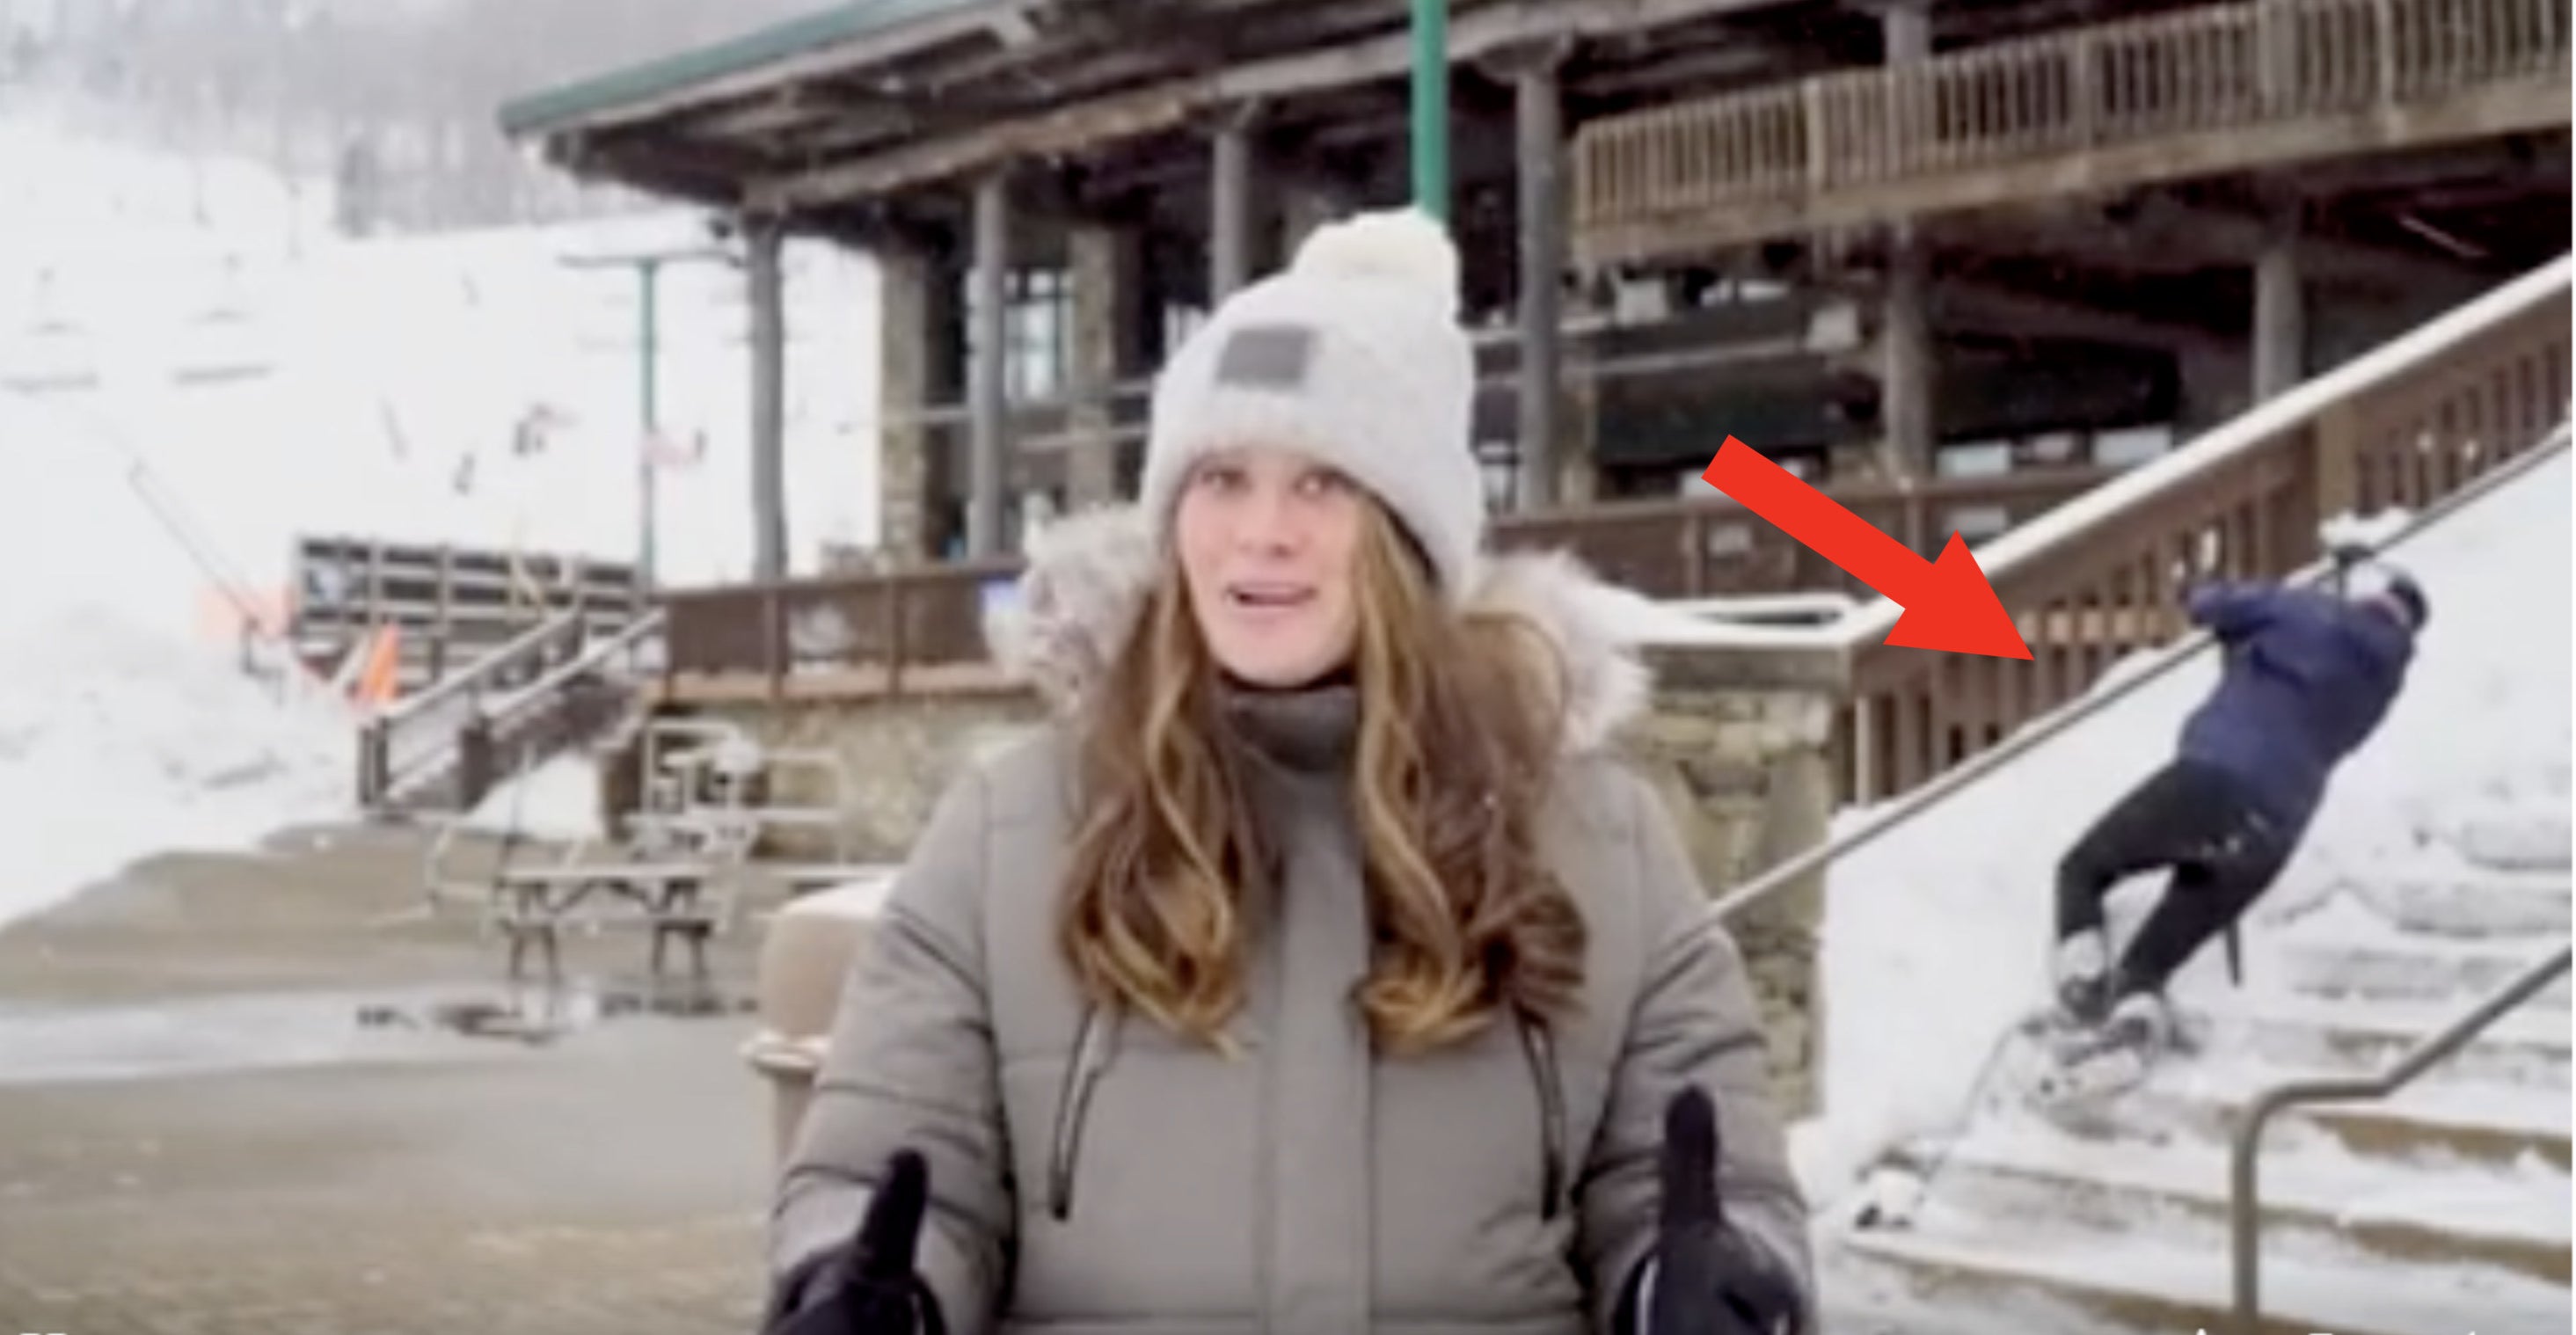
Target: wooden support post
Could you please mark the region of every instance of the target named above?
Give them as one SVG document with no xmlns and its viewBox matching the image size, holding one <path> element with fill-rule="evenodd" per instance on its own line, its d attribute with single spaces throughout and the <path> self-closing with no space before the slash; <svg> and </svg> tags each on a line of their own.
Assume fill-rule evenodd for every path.
<svg viewBox="0 0 2576 1335">
<path fill-rule="evenodd" d="M 1075 436 L 1068 449 L 1065 471 L 1066 509 L 1077 512 L 1115 502 L 1118 493 L 1116 419 L 1111 394 L 1122 367 L 1123 334 L 1137 308 L 1139 272 L 1135 231 L 1087 223 L 1074 228 L 1068 240 L 1072 313 L 1071 377 L 1075 401 L 1069 415 Z"/>
<path fill-rule="evenodd" d="M 1882 470 L 1889 479 L 1929 478 L 1933 473 L 1933 453 L 1937 445 L 1933 401 L 1933 346 L 1929 327 L 1926 261 L 1909 223 L 1899 223 L 1891 239 L 1880 337 Z"/>
<path fill-rule="evenodd" d="M 2303 283 L 2296 251 L 2300 209 L 2294 200 L 2275 203 L 2263 249 L 2256 261 L 2253 324 L 2253 393 L 2258 403 L 2280 395 L 2305 378 L 2305 335 Z"/>
<path fill-rule="evenodd" d="M 1516 508 L 1527 512 L 1555 505 L 1559 470 L 1558 406 L 1561 374 L 1562 276 L 1565 265 L 1565 210 L 1562 168 L 1565 150 L 1558 72 L 1559 50 L 1530 56 L 1515 72 L 1520 269 L 1518 294 L 1520 330 Z"/>
<path fill-rule="evenodd" d="M 1926 260 L 1911 219 L 1895 222 L 1888 237 L 1888 269 L 1881 335 L 1881 420 L 1884 436 L 1882 467 L 1886 476 L 1897 479 L 1930 477 L 1937 443 L 1932 400 L 1933 352 L 1929 323 Z M 1880 9 L 1884 62 L 1889 67 L 1919 65 L 1931 55 L 1929 14 L 1920 0 L 1898 0 Z M 1887 150 L 1883 171 L 1898 175 L 1914 163 L 1908 144 L 1928 120 L 1912 95 L 1920 87 L 1915 80 L 1900 77 L 1892 81 L 1882 129 Z"/>
<path fill-rule="evenodd" d="M 1253 111 L 1240 107 L 1219 116 L 1211 138 L 1211 173 L 1209 235 L 1209 303 L 1210 308 L 1247 284 L 1250 270 L 1252 161 L 1250 130 Z"/>
<path fill-rule="evenodd" d="M 971 423 L 971 488 L 967 513 L 967 556 L 972 560 L 1002 554 L 1006 540 L 1004 529 L 1006 374 L 1007 283 L 1010 220 L 1007 178 L 997 171 L 977 180 L 973 198 L 974 237 L 971 358 L 969 368 Z"/>
<path fill-rule="evenodd" d="M 785 337 L 782 260 L 783 232 L 774 221 L 763 220 L 750 227 L 747 234 L 752 356 L 752 504 L 754 519 L 754 579 L 765 583 L 786 578 L 787 540 L 784 507 L 784 418 Z"/>
<path fill-rule="evenodd" d="M 428 647 L 428 676 L 431 684 L 443 680 L 446 674 L 448 649 L 453 627 L 454 587 L 454 555 L 452 546 L 442 543 L 437 547 L 434 612 Z"/>
</svg>

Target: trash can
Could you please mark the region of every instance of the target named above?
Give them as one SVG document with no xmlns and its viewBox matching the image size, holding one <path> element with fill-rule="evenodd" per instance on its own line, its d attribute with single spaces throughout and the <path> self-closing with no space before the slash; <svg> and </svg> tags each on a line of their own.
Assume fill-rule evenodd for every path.
<svg viewBox="0 0 2576 1335">
<path fill-rule="evenodd" d="M 782 1163 L 792 1147 L 826 1049 L 845 976 L 893 882 L 891 874 L 837 885 L 790 900 L 772 919 L 760 952 L 756 987 L 760 1028 L 742 1047 L 742 1056 L 756 1073 L 770 1082 L 773 1102 L 773 1155 Z"/>
</svg>

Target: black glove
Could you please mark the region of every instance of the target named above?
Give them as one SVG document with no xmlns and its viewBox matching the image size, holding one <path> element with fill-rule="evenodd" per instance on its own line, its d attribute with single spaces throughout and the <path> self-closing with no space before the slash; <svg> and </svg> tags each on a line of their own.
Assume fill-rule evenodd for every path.
<svg viewBox="0 0 2576 1335">
<path fill-rule="evenodd" d="M 1667 1108 L 1662 1163 L 1660 1236 L 1653 1256 L 1654 1274 L 1641 1325 L 1645 1335 L 1790 1335 L 1800 1329 L 1801 1297 L 1797 1283 L 1753 1241 L 1726 1223 L 1717 1189 L 1719 1147 L 1715 1108 L 1706 1092 L 1689 1085 L 1674 1096 Z M 1623 1329 L 1638 1330 L 1639 1324 L 1623 1323 Z"/>
<path fill-rule="evenodd" d="M 871 1199 L 849 1245 L 833 1248 L 788 1276 L 773 1295 L 762 1335 L 946 1335 L 945 1320 L 935 1297 L 915 1272 L 917 1245 L 927 1203 L 927 1166 L 919 1152 L 902 1148 L 889 1157 L 881 1183 Z"/>
</svg>

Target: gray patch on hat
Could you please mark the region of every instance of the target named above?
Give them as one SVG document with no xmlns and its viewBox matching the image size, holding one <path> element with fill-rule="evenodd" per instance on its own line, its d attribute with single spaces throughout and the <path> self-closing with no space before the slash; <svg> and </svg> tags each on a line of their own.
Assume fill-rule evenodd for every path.
<svg viewBox="0 0 2576 1335">
<path fill-rule="evenodd" d="M 1316 335 L 1310 327 L 1293 325 L 1262 325 L 1245 327 L 1231 334 L 1219 353 L 1214 375 L 1217 383 L 1252 388 L 1288 391 L 1303 388 L 1311 367 Z"/>
</svg>

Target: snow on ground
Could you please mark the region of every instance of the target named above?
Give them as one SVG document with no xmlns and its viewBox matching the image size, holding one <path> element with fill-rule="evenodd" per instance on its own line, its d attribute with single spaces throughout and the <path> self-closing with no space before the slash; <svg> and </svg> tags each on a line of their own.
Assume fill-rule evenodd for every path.
<svg viewBox="0 0 2576 1335">
<path fill-rule="evenodd" d="M 230 558 L 264 588 L 281 585 L 294 538 L 314 534 L 556 550 L 631 561 L 638 549 L 642 400 L 637 278 L 628 269 L 575 270 L 561 259 L 703 243 L 691 219 L 666 217 L 618 224 L 313 246 L 301 258 L 185 258 L 137 275 L 108 253 L 57 252 L 45 262 L 63 327 L 0 344 L 0 381 L 99 382 L 38 394 L 48 408 L 144 453 Z M 666 585 L 746 578 L 751 563 L 748 316 L 738 270 L 712 262 L 667 267 L 658 287 L 656 421 L 677 454 L 657 472 L 657 568 Z M 799 571 L 816 569 L 822 541 L 861 545 L 875 541 L 873 269 L 856 258 L 802 245 L 791 251 L 786 443 L 791 554 Z"/>
<path fill-rule="evenodd" d="M 554 757 L 530 773 L 496 786 L 462 823 L 468 828 L 492 834 L 514 834 L 526 838 L 567 841 L 603 839 L 606 835 L 600 811 L 600 778 L 596 762 L 586 755 L 569 753 Z"/>
<path fill-rule="evenodd" d="M 242 670 L 235 646 L 196 640 L 157 618 L 126 612 L 189 571 L 186 557 L 133 498 L 120 459 L 70 435 L 44 432 L 0 396 L 0 568 L 14 572 L 0 612 L 0 809 L 0 827 L 13 831 L 0 855 L 0 923 L 58 901 L 138 856 L 165 849 L 246 847 L 279 827 L 342 813 L 355 756 L 347 713 L 337 702 L 263 683 Z"/>
<path fill-rule="evenodd" d="M 143 453 L 230 561 L 265 590 L 282 584 L 293 537 L 312 533 L 569 550 L 624 561 L 637 555 L 643 426 L 639 280 L 632 267 L 578 268 L 566 261 L 711 247 L 702 219 L 680 211 L 543 227 L 348 241 L 327 231 L 328 192 L 263 177 L 255 166 L 182 160 L 59 133 L 34 116 L 0 117 L 0 172 L 49 184 L 35 203 L 0 220 L 0 392 L 36 396 L 50 412 Z M 677 454 L 658 472 L 658 567 L 665 585 L 744 579 L 751 565 L 749 308 L 743 271 L 710 256 L 664 265 L 657 286 L 656 421 Z M 876 538 L 877 282 L 867 258 L 801 239 L 785 249 L 788 358 L 785 420 L 791 569 L 818 569 L 823 543 L 869 546 Z M 521 426 L 543 421 L 543 450 L 520 453 Z"/>
<path fill-rule="evenodd" d="M 0 923 L 54 902 L 137 857 L 178 847 L 240 846 L 284 824 L 345 814 L 353 766 L 351 720 L 331 701 L 281 703 L 237 665 L 238 646 L 210 610 L 228 585 L 256 599 L 283 591 L 296 538 L 318 535 L 566 550 L 622 561 L 636 557 L 642 424 L 638 280 L 631 268 L 575 269 L 565 259 L 707 245 L 701 221 L 678 212 L 548 228 L 347 242 L 329 233 L 329 191 L 279 180 L 252 165 L 182 159 L 61 133 L 34 115 L 0 115 L 0 175 L 45 183 L 0 215 L 0 560 L 12 574 L 0 621 L 0 828 L 43 831 L 0 847 Z M 748 308 L 738 268 L 693 260 L 665 268 L 659 289 L 658 420 L 675 453 L 660 473 L 659 574 L 667 586 L 743 578 L 751 565 Z M 824 541 L 866 546 L 875 539 L 875 269 L 862 258 L 803 241 L 788 246 L 787 490 L 792 570 L 813 571 Z M 583 816 L 559 795 L 578 784 L 552 772 L 533 777 L 525 812 L 545 828 L 579 834 Z"/>
<path fill-rule="evenodd" d="M 1801 1176 L 1820 1202 L 1847 1189 L 1870 1158 L 1901 1139 L 1950 1130 L 1999 1032 L 2045 998 L 2055 861 L 2102 810 L 2169 756 L 2182 719 L 2216 680 L 2218 661 L 2206 653 L 1831 866 L 1823 952 L 1823 1114 L 1795 1132 Z M 2443 843 L 2474 817 L 2516 810 L 2565 813 L 2571 748 L 2570 464 L 2566 455 L 2388 552 L 2422 582 L 2432 611 L 2407 688 L 2378 735 L 2340 770 L 2308 838 L 2258 916 L 2284 914 L 2352 878 L 2451 864 Z M 2113 895 L 2114 929 L 2125 930 L 2152 900 L 2156 882 L 2139 877 Z M 2212 949 L 2176 982 L 2188 990 L 2221 966 Z M 1868 814 L 1848 809 L 1838 817 L 1837 834 Z M 2250 986 L 2279 985 L 2256 972 Z"/>
</svg>

